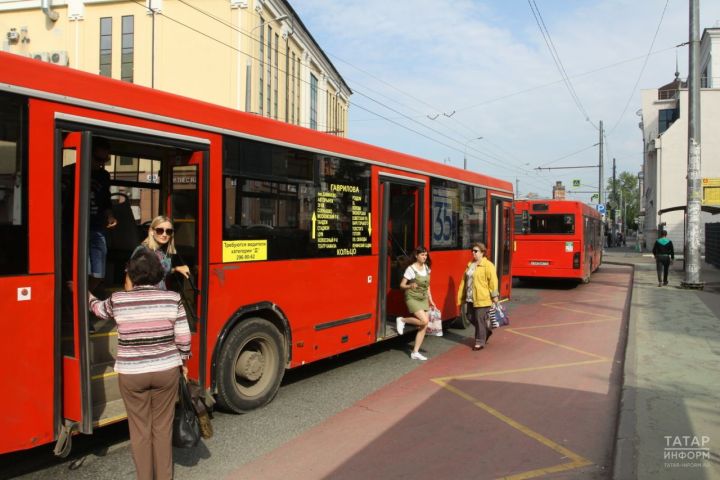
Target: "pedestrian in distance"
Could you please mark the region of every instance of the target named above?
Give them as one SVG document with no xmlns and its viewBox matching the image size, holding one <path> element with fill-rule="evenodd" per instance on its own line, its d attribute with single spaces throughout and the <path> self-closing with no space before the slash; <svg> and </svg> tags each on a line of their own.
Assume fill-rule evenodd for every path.
<svg viewBox="0 0 720 480">
<path fill-rule="evenodd" d="M 184 364 L 190 357 L 191 336 L 184 308 L 178 293 L 160 289 L 156 286 L 164 276 L 164 270 L 155 254 L 147 250 L 140 250 L 129 260 L 127 267 L 126 291 L 114 292 L 108 299 L 101 301 L 89 293 L 89 308 L 100 319 L 113 319 L 117 323 L 118 337 L 117 355 L 114 369 L 118 373 L 119 387 L 127 412 L 132 454 L 138 480 L 165 480 L 173 478 L 172 443 L 172 426 L 180 376 L 188 374 Z"/>
<path fill-rule="evenodd" d="M 660 236 L 654 244 L 652 252 L 656 262 L 658 281 L 658 287 L 669 285 L 668 284 L 668 273 L 670 264 L 674 259 L 674 249 L 672 241 L 667 238 L 667 231 L 660 231 Z"/>
<path fill-rule="evenodd" d="M 166 281 L 169 276 L 174 273 L 181 273 L 185 278 L 189 278 L 190 271 L 188 266 L 180 264 L 177 259 L 177 252 L 174 242 L 174 235 L 175 231 L 171 219 L 163 215 L 159 215 L 152 220 L 148 230 L 148 236 L 133 252 L 131 257 L 141 250 L 148 250 L 155 253 L 162 266 L 164 271 L 164 275 L 158 286 L 162 289 L 166 289 Z M 172 263 L 176 263 L 175 267 Z"/>
<path fill-rule="evenodd" d="M 401 280 L 400 287 L 404 292 L 407 309 L 413 317 L 396 317 L 396 327 L 398 334 L 403 335 L 405 324 L 418 325 L 413 350 L 410 355 L 411 359 L 424 361 L 428 358 L 419 352 L 420 347 L 424 339 L 429 320 L 429 309 L 436 306 L 432 298 L 430 287 L 430 271 L 431 261 L 428 251 L 422 246 L 418 246 L 413 253 L 413 263 L 407 267 Z"/>
<path fill-rule="evenodd" d="M 462 304 L 466 306 L 466 313 L 475 329 L 475 341 L 473 350 L 480 350 L 484 348 L 492 332 L 487 323 L 488 316 L 492 306 L 497 304 L 499 297 L 497 273 L 494 264 L 486 257 L 487 247 L 482 243 L 474 243 L 471 248 L 472 259 L 468 264 L 462 276 L 457 296 L 457 305 L 462 308 Z"/>
</svg>

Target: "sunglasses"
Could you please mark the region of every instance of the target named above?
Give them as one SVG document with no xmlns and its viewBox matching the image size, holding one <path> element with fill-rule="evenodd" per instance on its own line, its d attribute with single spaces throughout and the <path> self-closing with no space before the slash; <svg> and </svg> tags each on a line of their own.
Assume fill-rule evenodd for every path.
<svg viewBox="0 0 720 480">
<path fill-rule="evenodd" d="M 168 236 L 172 236 L 174 232 L 174 228 L 164 228 L 158 227 L 154 229 L 154 230 L 157 235 L 160 235 L 167 234 Z"/>
<path fill-rule="evenodd" d="M 478 253 L 481 251 L 478 249 L 471 249 L 472 253 Z"/>
</svg>

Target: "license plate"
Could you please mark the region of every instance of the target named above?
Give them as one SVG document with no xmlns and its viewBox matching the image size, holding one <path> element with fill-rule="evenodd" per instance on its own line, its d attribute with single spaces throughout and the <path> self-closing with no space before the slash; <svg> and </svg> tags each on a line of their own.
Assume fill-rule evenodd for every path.
<svg viewBox="0 0 720 480">
<path fill-rule="evenodd" d="M 549 265 L 550 262 L 548 261 L 530 261 L 530 265 L 535 266 L 545 266 Z"/>
</svg>

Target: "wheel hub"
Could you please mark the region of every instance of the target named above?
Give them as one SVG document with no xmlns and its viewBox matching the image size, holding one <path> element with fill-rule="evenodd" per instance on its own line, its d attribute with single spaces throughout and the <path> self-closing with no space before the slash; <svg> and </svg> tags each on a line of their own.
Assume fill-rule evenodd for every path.
<svg viewBox="0 0 720 480">
<path fill-rule="evenodd" d="M 261 378 L 263 373 L 265 362 L 264 358 L 261 352 L 255 351 L 243 351 L 240 355 L 236 364 L 236 375 L 250 381 L 256 381 Z"/>
</svg>

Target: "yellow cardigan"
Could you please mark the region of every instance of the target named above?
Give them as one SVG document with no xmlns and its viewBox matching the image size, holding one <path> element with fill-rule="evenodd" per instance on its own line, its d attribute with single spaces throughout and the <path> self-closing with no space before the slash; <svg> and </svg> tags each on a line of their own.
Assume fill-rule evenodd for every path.
<svg viewBox="0 0 720 480">
<path fill-rule="evenodd" d="M 491 261 L 484 257 L 477 266 L 473 274 L 473 307 L 487 307 L 492 305 L 492 298 L 498 297 L 498 281 L 495 267 Z M 463 272 L 457 296 L 457 305 L 460 306 L 465 302 L 466 293 L 465 288 L 465 272 Z M 467 264 L 469 268 L 472 262 Z"/>
</svg>

